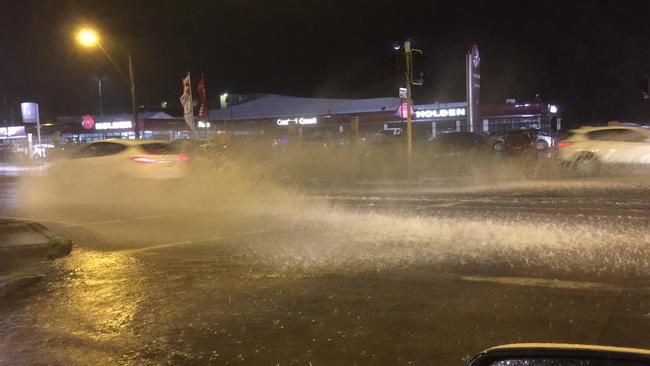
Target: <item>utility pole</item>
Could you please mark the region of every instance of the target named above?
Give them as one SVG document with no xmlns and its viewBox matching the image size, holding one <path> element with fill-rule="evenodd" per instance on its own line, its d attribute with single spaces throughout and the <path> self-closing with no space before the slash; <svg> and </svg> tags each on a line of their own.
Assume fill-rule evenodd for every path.
<svg viewBox="0 0 650 366">
<path fill-rule="evenodd" d="M 404 48 L 406 60 L 406 75 L 407 101 L 407 154 L 409 166 L 409 176 L 410 174 L 410 167 L 412 159 L 412 117 L 411 113 L 412 109 L 412 95 L 411 84 L 412 80 L 411 59 L 411 53 L 412 53 L 410 40 L 406 40 L 404 43 Z"/>
<path fill-rule="evenodd" d="M 140 139 L 140 133 L 139 128 L 137 107 L 136 94 L 136 90 L 134 74 L 131 53 L 129 52 L 128 56 L 128 60 L 130 79 L 130 84 L 132 104 L 132 109 L 135 137 L 136 139 Z"/>
<path fill-rule="evenodd" d="M 99 112 L 100 116 L 103 116 L 103 98 L 102 77 L 98 75 L 97 80 L 98 91 L 99 103 Z"/>
</svg>

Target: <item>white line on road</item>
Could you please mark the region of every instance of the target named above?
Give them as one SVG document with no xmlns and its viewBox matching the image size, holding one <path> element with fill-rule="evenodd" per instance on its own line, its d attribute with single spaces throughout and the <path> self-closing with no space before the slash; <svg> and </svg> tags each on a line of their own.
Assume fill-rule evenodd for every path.
<svg viewBox="0 0 650 366">
<path fill-rule="evenodd" d="M 223 239 L 243 237 L 253 235 L 266 234 L 290 230 L 292 228 L 285 228 L 283 229 L 275 229 L 251 231 L 230 234 L 220 235 L 204 238 L 171 242 L 151 245 L 135 249 L 129 249 L 121 250 L 121 252 L 132 253 L 137 253 L 159 249 L 164 249 L 172 247 L 181 246 L 204 243 Z"/>
<path fill-rule="evenodd" d="M 139 220 L 146 220 L 174 216 L 174 214 L 161 214 L 157 215 L 142 216 L 131 218 L 121 218 L 108 220 L 104 220 L 88 222 L 75 224 L 75 226 L 92 226 L 97 225 L 112 224 L 124 222 L 129 222 Z"/>
<path fill-rule="evenodd" d="M 543 287 L 552 288 L 576 290 L 587 290 L 604 291 L 621 292 L 623 287 L 611 284 L 597 282 L 575 281 L 571 281 L 552 279 L 517 277 L 501 277 L 479 276 L 461 276 L 461 279 L 465 281 L 476 282 L 484 282 L 501 284 L 506 285 Z"/>
<path fill-rule="evenodd" d="M 18 216 L 0 216 L 0 219 L 9 220 L 24 221 L 29 222 L 50 223 L 63 225 L 70 226 L 74 226 L 78 224 L 76 224 L 68 221 L 58 220 L 54 220 L 43 218 L 22 217 Z"/>
<path fill-rule="evenodd" d="M 168 217 L 174 216 L 176 214 L 157 214 L 159 215 L 155 215 L 141 216 L 137 217 L 134 219 L 140 220 L 144 220 L 157 218 Z"/>
<path fill-rule="evenodd" d="M 44 218 L 27 217 L 13 216 L 0 216 L 0 219 L 34 222 L 51 223 L 63 225 L 69 227 L 78 227 L 111 224 L 134 221 L 139 220 L 146 220 L 165 217 L 170 217 L 175 215 L 173 214 L 161 214 L 157 215 L 142 216 L 133 218 L 120 218 L 116 219 L 95 221 L 87 222 L 80 222 L 82 223 L 60 220 L 55 220 Z"/>
<path fill-rule="evenodd" d="M 135 219 L 113 219 L 111 220 L 106 220 L 96 221 L 81 223 L 74 224 L 74 226 L 90 226 L 97 225 L 110 224 L 119 223 L 127 221 L 134 220 Z"/>
<path fill-rule="evenodd" d="M 151 250 L 160 249 L 164 249 L 170 247 L 174 247 L 179 246 L 188 245 L 198 242 L 191 240 L 186 240 L 182 241 L 179 241 L 154 245 L 136 249 L 132 249 L 122 250 L 121 252 L 133 253 L 137 253 Z M 215 240 L 222 237 L 215 237 L 207 239 L 200 241 Z"/>
</svg>

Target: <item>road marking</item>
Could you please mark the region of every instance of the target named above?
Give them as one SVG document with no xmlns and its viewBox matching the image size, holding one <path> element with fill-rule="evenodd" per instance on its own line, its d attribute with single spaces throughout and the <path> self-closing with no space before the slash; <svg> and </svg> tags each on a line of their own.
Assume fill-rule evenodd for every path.
<svg viewBox="0 0 650 366">
<path fill-rule="evenodd" d="M 54 220 L 43 218 L 22 217 L 18 216 L 0 216 L 0 219 L 10 220 L 23 221 L 32 222 L 47 223 L 51 223 L 69 226 L 75 226 L 76 224 L 68 221 L 58 220 Z"/>
<path fill-rule="evenodd" d="M 49 223 L 60 224 L 69 227 L 75 227 L 91 226 L 108 224 L 112 224 L 124 222 L 128 222 L 138 220 L 146 220 L 165 217 L 170 217 L 175 215 L 173 214 L 161 214 L 157 215 L 142 216 L 133 218 L 120 218 L 116 219 L 95 221 L 87 222 L 80 222 L 82 223 L 60 220 L 54 220 L 45 218 L 31 217 L 9 216 L 0 216 L 0 219 L 35 222 Z"/>
<path fill-rule="evenodd" d="M 73 226 L 90 226 L 97 225 L 110 224 L 119 223 L 131 220 L 135 220 L 133 219 L 112 219 L 112 220 L 92 221 L 91 222 L 79 223 L 78 223 Z"/>
<path fill-rule="evenodd" d="M 230 238 L 235 238 L 247 236 L 251 235 L 266 234 L 276 232 L 287 231 L 292 229 L 290 228 L 285 228 L 283 229 L 275 229 L 251 231 L 245 232 L 222 235 L 220 235 L 204 238 L 189 240 L 178 241 L 153 245 L 139 248 L 135 249 L 128 249 L 120 250 L 120 252 L 129 253 L 139 253 L 151 250 L 164 249 L 172 247 L 189 245 L 194 244 L 206 243 L 212 241 Z"/>
<path fill-rule="evenodd" d="M 112 224 L 124 222 L 128 222 L 138 220 L 146 220 L 165 217 L 170 217 L 175 215 L 173 214 L 161 214 L 157 215 L 142 216 L 131 218 L 122 218 L 107 220 L 94 221 L 82 223 L 75 224 L 75 226 L 92 226 L 97 225 Z"/>
<path fill-rule="evenodd" d="M 174 216 L 174 214 L 161 214 L 157 215 L 141 216 L 135 218 L 135 219 L 140 220 L 144 220 L 157 218 L 168 217 Z"/>
<path fill-rule="evenodd" d="M 151 250 L 160 249 L 164 249 L 170 247 L 189 245 L 197 242 L 198 241 L 187 240 L 179 241 L 154 245 L 146 247 L 135 249 L 130 249 L 122 250 L 119 252 L 133 253 L 137 253 Z M 216 237 L 212 238 L 213 241 L 221 237 Z"/>
<path fill-rule="evenodd" d="M 571 281 L 552 279 L 517 277 L 501 277 L 479 276 L 461 276 L 461 279 L 465 281 L 476 282 L 484 282 L 501 284 L 506 285 L 543 287 L 552 288 L 576 290 L 592 290 L 618 292 L 622 291 L 622 287 L 615 285 L 606 283 L 579 281 Z"/>
</svg>

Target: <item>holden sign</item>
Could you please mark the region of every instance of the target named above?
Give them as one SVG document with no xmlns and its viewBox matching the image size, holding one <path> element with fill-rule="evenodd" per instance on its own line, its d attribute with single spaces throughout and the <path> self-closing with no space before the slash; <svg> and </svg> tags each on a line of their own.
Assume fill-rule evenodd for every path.
<svg viewBox="0 0 650 366">
<path fill-rule="evenodd" d="M 466 116 L 466 108 L 443 108 L 441 109 L 429 109 L 419 110 L 415 111 L 415 119 L 436 118 L 453 117 L 462 116 Z"/>
</svg>

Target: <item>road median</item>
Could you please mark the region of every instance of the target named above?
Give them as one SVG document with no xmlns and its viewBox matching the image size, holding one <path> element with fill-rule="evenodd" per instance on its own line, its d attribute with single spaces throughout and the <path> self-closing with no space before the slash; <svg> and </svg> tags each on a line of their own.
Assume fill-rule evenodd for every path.
<svg viewBox="0 0 650 366">
<path fill-rule="evenodd" d="M 0 222 L 0 298 L 10 295 L 40 281 L 45 275 L 50 267 L 50 261 L 69 255 L 72 249 L 72 242 L 57 235 L 40 223 L 3 219 Z"/>
</svg>

